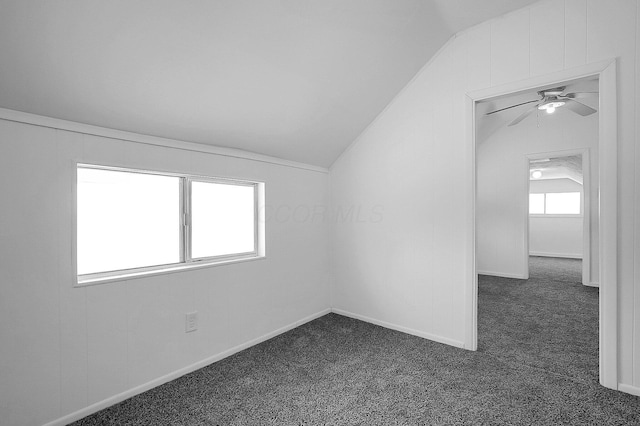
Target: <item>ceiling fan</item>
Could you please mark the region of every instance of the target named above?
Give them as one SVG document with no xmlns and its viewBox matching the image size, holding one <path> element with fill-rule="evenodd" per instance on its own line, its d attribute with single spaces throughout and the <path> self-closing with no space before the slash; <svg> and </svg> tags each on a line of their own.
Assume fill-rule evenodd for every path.
<svg viewBox="0 0 640 426">
<path fill-rule="evenodd" d="M 520 106 L 533 103 L 538 103 L 524 112 L 508 124 L 509 127 L 519 123 L 531 114 L 537 110 L 545 111 L 550 114 L 554 112 L 557 108 L 564 107 L 582 116 L 587 116 L 597 112 L 597 110 L 575 100 L 576 99 L 598 96 L 598 92 L 578 92 L 562 94 L 566 87 L 560 87 L 537 91 L 541 99 L 521 103 L 489 112 L 485 115 L 489 115 Z"/>
</svg>

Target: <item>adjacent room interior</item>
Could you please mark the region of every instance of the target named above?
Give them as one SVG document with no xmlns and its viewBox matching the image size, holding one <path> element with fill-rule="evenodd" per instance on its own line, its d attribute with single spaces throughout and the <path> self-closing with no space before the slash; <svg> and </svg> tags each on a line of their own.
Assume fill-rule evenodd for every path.
<svg viewBox="0 0 640 426">
<path fill-rule="evenodd" d="M 640 126 L 640 4 L 635 0 L 259 0 L 160 2 L 6 0 L 0 9 L 0 424 L 13 426 L 207 424 L 640 424 L 640 150 L 637 143 Z"/>
<path fill-rule="evenodd" d="M 485 100 L 476 109 L 477 143 L 477 231 L 479 349 L 503 359 L 515 368 L 537 368 L 585 381 L 599 381 L 599 363 L 598 218 L 598 187 L 599 83 L 594 77 Z"/>
</svg>

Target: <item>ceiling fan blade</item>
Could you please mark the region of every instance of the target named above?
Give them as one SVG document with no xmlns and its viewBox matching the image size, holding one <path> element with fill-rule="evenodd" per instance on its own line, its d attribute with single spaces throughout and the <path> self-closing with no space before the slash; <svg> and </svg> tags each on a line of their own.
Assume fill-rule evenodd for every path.
<svg viewBox="0 0 640 426">
<path fill-rule="evenodd" d="M 532 100 L 534 101 L 529 101 L 521 103 L 507 107 L 492 111 L 485 114 L 485 115 L 489 115 L 506 110 L 517 107 L 523 105 L 529 104 L 535 102 L 539 102 L 539 100 Z"/>
<path fill-rule="evenodd" d="M 572 93 L 569 93 L 561 96 L 566 97 L 572 99 L 576 99 L 594 97 L 599 95 L 599 93 L 597 92 L 576 92 Z"/>
<path fill-rule="evenodd" d="M 516 125 L 529 116 L 529 115 L 537 110 L 537 104 L 520 115 L 510 123 L 509 122 L 508 127 Z"/>
<path fill-rule="evenodd" d="M 571 99 L 567 99 L 565 102 L 565 106 L 572 111 L 582 116 L 587 116 L 597 112 L 598 111 L 586 105 Z"/>
</svg>

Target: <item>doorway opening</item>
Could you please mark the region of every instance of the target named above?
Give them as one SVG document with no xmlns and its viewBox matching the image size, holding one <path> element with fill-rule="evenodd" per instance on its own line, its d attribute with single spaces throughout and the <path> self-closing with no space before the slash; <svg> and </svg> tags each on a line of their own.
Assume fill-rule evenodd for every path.
<svg viewBox="0 0 640 426">
<path fill-rule="evenodd" d="M 588 137 L 580 140 L 591 146 L 572 151 L 564 151 L 527 155 L 525 175 L 528 196 L 526 214 L 525 244 L 528 249 L 529 265 L 532 257 L 575 259 L 573 264 L 580 265 L 580 281 L 584 286 L 598 287 L 598 282 L 590 277 L 598 277 L 598 244 L 597 167 L 591 167 L 591 149 L 597 156 L 597 135 L 592 135 L 590 145 Z M 530 276 L 528 269 L 525 276 Z"/>
<path fill-rule="evenodd" d="M 468 285 L 468 315 L 465 347 L 476 351 L 478 347 L 478 274 L 504 280 L 529 280 L 529 185 L 532 161 L 566 157 L 579 157 L 582 164 L 588 163 L 591 167 L 588 178 L 592 181 L 588 191 L 582 191 L 579 201 L 582 207 L 583 233 L 586 226 L 593 227 L 593 218 L 597 217 L 597 239 L 591 233 L 583 244 L 582 256 L 594 259 L 584 259 L 578 279 L 579 287 L 598 292 L 583 285 L 600 284 L 599 295 L 596 299 L 598 325 L 593 328 L 598 337 L 597 377 L 602 385 L 617 390 L 617 370 L 616 213 L 617 197 L 616 164 L 617 151 L 615 83 L 615 62 L 603 62 L 468 94 L 468 137 L 471 147 L 471 192 L 473 203 L 471 215 L 472 231 L 470 241 L 469 269 L 472 273 Z M 583 104 L 582 96 L 573 93 L 594 91 L 598 93 L 593 109 L 597 109 L 599 116 L 595 128 L 588 131 L 597 136 L 594 148 L 580 143 L 585 134 L 564 130 L 549 124 L 553 119 L 559 123 L 560 111 L 568 117 L 570 112 L 584 119 L 586 109 L 572 104 L 574 100 Z M 521 123 L 528 123 L 521 127 L 527 135 L 537 128 L 537 144 L 531 149 L 521 152 L 520 161 L 509 161 L 505 152 L 498 149 L 498 145 L 479 147 L 487 135 L 496 135 L 500 128 L 512 129 L 503 136 L 512 142 L 508 149 L 514 150 L 519 140 L 509 133 Z M 512 105 L 517 106 L 508 119 L 483 121 L 478 117 L 496 110 L 498 116 Z M 551 195 L 549 201 L 557 207 L 558 203 L 575 201 L 575 195 L 563 196 Z M 553 144 L 553 138 L 559 136 L 569 140 L 575 145 L 563 148 Z M 496 163 L 483 169 L 478 164 L 483 156 L 494 158 Z M 509 197 L 506 190 L 520 187 L 520 196 Z M 487 180 L 499 182 L 500 186 L 481 187 L 480 183 Z M 590 85 L 597 90 L 572 90 L 575 85 Z M 488 204 L 497 207 L 493 220 L 485 221 L 490 215 Z M 547 316 L 557 315 L 560 320 L 567 312 L 546 312 Z M 526 345 L 526 340 L 515 340 L 520 349 Z M 534 309 L 530 315 L 545 314 L 539 309 Z M 550 256 L 538 256 L 543 265 Z M 487 195 L 491 203 L 482 202 Z M 514 174 L 504 174 L 511 169 L 515 170 Z M 487 236 L 492 242 L 484 245 Z M 585 107 L 590 108 L 588 101 L 584 101 Z M 519 232 L 520 238 L 511 238 Z M 493 256 L 494 263 L 486 261 Z M 584 220 L 585 212 L 589 217 Z"/>
</svg>

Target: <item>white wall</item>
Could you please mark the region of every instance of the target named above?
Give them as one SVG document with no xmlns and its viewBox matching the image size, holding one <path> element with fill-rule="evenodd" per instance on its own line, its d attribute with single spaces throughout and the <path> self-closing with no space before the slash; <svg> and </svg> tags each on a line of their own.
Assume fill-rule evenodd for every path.
<svg viewBox="0 0 640 426">
<path fill-rule="evenodd" d="M 514 127 L 503 126 L 484 140 L 479 140 L 477 146 L 477 265 L 479 273 L 516 278 L 527 278 L 528 248 L 526 241 L 526 230 L 528 218 L 527 203 L 529 167 L 526 155 L 584 148 L 589 148 L 592 187 L 591 192 L 591 271 L 592 281 L 597 281 L 598 271 L 598 187 L 598 113 L 583 117 L 566 110 L 559 109 L 552 115 L 543 114 L 540 118 L 530 117 Z"/>
<path fill-rule="evenodd" d="M 583 251 L 583 216 L 536 215 L 530 215 L 529 220 L 529 254 L 537 256 L 564 257 L 581 259 Z M 530 180 L 530 193 L 548 193 L 579 192 L 583 198 L 583 186 L 570 179 L 549 179 L 545 180 Z"/>
<path fill-rule="evenodd" d="M 335 207 L 356 204 L 365 206 L 380 205 L 384 208 L 383 219 L 376 223 L 336 223 L 334 230 L 335 283 L 332 294 L 334 306 L 358 315 L 408 328 L 439 338 L 462 342 L 465 337 L 464 281 L 469 279 L 470 248 L 465 244 L 473 230 L 465 215 L 473 206 L 464 195 L 469 192 L 471 147 L 465 145 L 465 93 L 606 59 L 618 57 L 618 215 L 619 380 L 640 392 L 640 327 L 634 327 L 640 320 L 640 199 L 640 149 L 636 149 L 636 128 L 640 121 L 635 105 L 640 106 L 640 74 L 635 72 L 640 48 L 639 13 L 637 0 L 554 0 L 537 3 L 530 7 L 487 22 L 460 34 L 448 43 L 341 157 L 331 169 L 332 201 Z"/>
<path fill-rule="evenodd" d="M 39 425 L 59 418 L 246 343 L 329 309 L 329 251 L 328 226 L 321 217 L 307 218 L 306 210 L 328 204 L 328 174 L 242 159 L 117 140 L 0 120 L 0 196 L 4 202 L 0 214 L 0 381 L 0 423 L 8 425 Z M 73 170 L 75 160 L 82 162 L 266 181 L 267 222 L 266 227 L 267 259 L 74 289 L 71 268 L 71 234 Z M 184 313 L 199 311 L 199 330 L 185 335 Z M 288 214 L 301 205 L 297 218 Z"/>
</svg>

